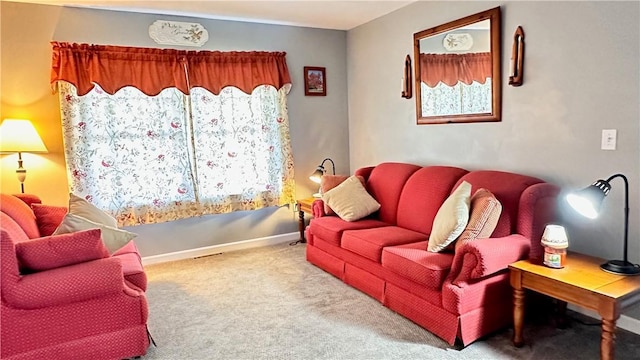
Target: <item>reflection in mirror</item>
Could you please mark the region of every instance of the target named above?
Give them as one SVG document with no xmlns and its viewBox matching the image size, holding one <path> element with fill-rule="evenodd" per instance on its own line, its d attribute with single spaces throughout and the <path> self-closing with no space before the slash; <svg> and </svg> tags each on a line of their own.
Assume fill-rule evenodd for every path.
<svg viewBox="0 0 640 360">
<path fill-rule="evenodd" d="M 414 42 L 416 63 L 415 70 L 416 103 L 418 124 L 489 121 L 500 121 L 501 108 L 500 67 L 500 27 L 499 20 L 500 8 L 496 8 L 414 34 Z"/>
</svg>

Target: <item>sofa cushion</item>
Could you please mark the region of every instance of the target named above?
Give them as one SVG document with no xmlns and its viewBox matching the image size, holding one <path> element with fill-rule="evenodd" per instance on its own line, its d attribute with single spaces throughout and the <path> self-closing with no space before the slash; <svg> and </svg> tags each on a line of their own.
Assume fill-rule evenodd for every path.
<svg viewBox="0 0 640 360">
<path fill-rule="evenodd" d="M 315 218 L 311 220 L 309 230 L 312 234 L 326 242 L 339 247 L 341 243 L 341 238 L 345 230 L 365 229 L 381 227 L 390 225 L 378 220 L 372 219 L 364 219 L 354 222 L 348 222 L 343 220 L 336 216 L 324 216 L 326 217 Z"/>
<path fill-rule="evenodd" d="M 323 175 L 321 178 L 320 188 L 321 190 L 321 194 L 323 194 L 334 188 L 342 183 L 350 177 L 349 175 Z M 323 202 L 324 206 L 324 211 L 325 215 L 337 215 L 326 202 Z M 359 179 L 363 186 L 365 185 L 365 179 L 361 176 L 355 176 Z"/>
<path fill-rule="evenodd" d="M 495 228 L 500 217 L 502 207 L 500 203 L 491 192 L 482 188 L 477 190 L 471 198 L 470 203 L 471 210 L 468 224 L 463 232 L 453 245 L 456 251 L 466 242 L 479 238 L 486 238 L 490 237 Z M 449 245 L 449 249 L 453 246 Z"/>
<path fill-rule="evenodd" d="M 101 237 L 105 245 L 111 254 L 126 244 L 132 239 L 137 236 L 136 234 L 88 220 L 82 217 L 69 213 L 65 215 L 64 219 L 54 233 L 54 235 L 69 233 L 84 230 L 97 228 L 101 230 Z"/>
<path fill-rule="evenodd" d="M 355 221 L 365 217 L 380 209 L 380 205 L 366 190 L 359 179 L 355 176 L 351 176 L 339 185 L 332 189 L 322 195 L 322 199 L 327 205 L 333 209 L 340 218 L 346 221 Z"/>
<path fill-rule="evenodd" d="M 432 231 L 429 237 L 428 251 L 437 252 L 445 249 L 451 243 L 457 239 L 460 234 L 464 231 L 469 219 L 469 211 L 471 188 L 471 184 L 463 181 L 443 203 L 437 213 L 433 223 Z"/>
<path fill-rule="evenodd" d="M 428 239 L 427 235 L 410 230 L 395 226 L 386 226 L 377 228 L 345 231 L 342 237 L 341 247 L 350 251 L 379 263 L 381 258 L 382 250 L 384 247 L 423 241 Z"/>
<path fill-rule="evenodd" d="M 427 245 L 426 242 L 421 242 L 403 245 L 387 247 L 382 250 L 382 266 L 397 274 L 407 278 L 419 284 L 422 284 L 432 289 L 439 290 L 450 271 L 454 256 L 454 253 L 436 253 L 425 250 Z"/>
<path fill-rule="evenodd" d="M 397 225 L 401 227 L 427 234 L 431 232 L 433 221 L 439 208 L 449 195 L 458 179 L 468 172 L 461 168 L 441 166 L 428 166 L 420 169 L 412 174 L 405 184 L 399 201 L 397 215 Z"/>
<path fill-rule="evenodd" d="M 35 238 L 40 237 L 39 229 L 38 228 L 35 215 L 29 206 L 25 202 L 14 196 L 6 194 L 0 194 L 0 210 L 14 220 L 22 229 L 28 238 Z"/>
<path fill-rule="evenodd" d="M 109 253 L 102 242 L 99 229 L 89 229 L 91 230 L 80 231 L 72 233 L 45 237 L 16 243 L 16 253 L 20 267 L 21 272 L 43 271 L 108 257 Z"/>
<path fill-rule="evenodd" d="M 522 193 L 532 185 L 543 182 L 542 180 L 529 176 L 506 172 L 487 170 L 471 171 L 461 178 L 458 182 L 466 181 L 472 184 L 472 192 L 480 188 L 485 188 L 493 193 L 502 206 L 502 210 L 500 218 L 491 237 L 503 237 L 517 232 L 518 218 L 518 211 Z M 527 216 L 522 217 L 527 219 Z"/>
<path fill-rule="evenodd" d="M 401 163 L 382 163 L 373 168 L 368 178 L 366 187 L 368 192 L 379 202 L 381 206 L 377 217 L 382 221 L 392 225 L 396 225 L 399 199 L 403 188 L 408 178 L 421 167 L 416 165 Z"/>
<path fill-rule="evenodd" d="M 40 232 L 40 236 L 48 236 L 52 235 L 61 222 L 68 211 L 64 207 L 45 205 L 34 203 L 31 207 L 36 217 L 36 222 Z"/>
</svg>

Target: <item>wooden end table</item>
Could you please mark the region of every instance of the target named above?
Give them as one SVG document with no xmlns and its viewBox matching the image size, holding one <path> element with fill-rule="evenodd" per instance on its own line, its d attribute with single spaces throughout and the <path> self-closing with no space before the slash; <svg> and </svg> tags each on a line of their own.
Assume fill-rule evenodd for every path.
<svg viewBox="0 0 640 360">
<path fill-rule="evenodd" d="M 300 235 L 300 239 L 297 241 L 302 243 L 306 243 L 306 240 L 304 236 L 305 224 L 305 213 L 312 214 L 312 203 L 319 198 L 309 197 L 309 198 L 301 199 L 296 202 L 297 207 L 299 215 L 298 222 L 299 231 Z"/>
<path fill-rule="evenodd" d="M 533 263 L 527 259 L 509 265 L 510 273 L 510 283 L 514 290 L 514 331 L 513 342 L 518 348 L 524 344 L 522 332 L 524 320 L 524 305 L 525 289 L 529 289 L 552 297 L 564 302 L 568 302 L 598 312 L 602 319 L 602 331 L 600 351 L 600 358 L 605 360 L 614 359 L 616 321 L 619 317 L 622 310 L 640 301 L 640 276 L 622 276 L 603 271 L 599 266 L 606 260 L 581 254 L 568 252 L 565 267 L 561 269 L 556 269 Z"/>
</svg>

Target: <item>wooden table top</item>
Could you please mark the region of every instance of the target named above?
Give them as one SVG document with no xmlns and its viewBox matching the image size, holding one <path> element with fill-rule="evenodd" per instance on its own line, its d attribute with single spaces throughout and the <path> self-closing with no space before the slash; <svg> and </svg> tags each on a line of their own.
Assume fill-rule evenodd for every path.
<svg viewBox="0 0 640 360">
<path fill-rule="evenodd" d="M 613 299 L 618 299 L 630 294 L 640 291 L 640 276 L 630 276 L 618 275 L 603 271 L 599 266 L 607 260 L 578 253 L 567 252 L 565 267 L 560 269 L 552 268 L 539 264 L 533 263 L 528 260 L 523 260 L 509 265 L 509 268 L 518 270 L 560 282 L 566 284 L 589 290 L 595 293 L 600 294 Z"/>
</svg>

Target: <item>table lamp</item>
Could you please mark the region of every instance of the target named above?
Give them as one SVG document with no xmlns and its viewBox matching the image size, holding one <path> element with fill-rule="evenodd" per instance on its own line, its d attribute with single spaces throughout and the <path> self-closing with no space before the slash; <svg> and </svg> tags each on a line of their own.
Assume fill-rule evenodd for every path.
<svg viewBox="0 0 640 360">
<path fill-rule="evenodd" d="M 18 167 L 16 173 L 21 186 L 21 192 L 24 193 L 24 182 L 26 178 L 26 171 L 23 167 L 22 152 L 36 152 L 45 153 L 48 151 L 33 125 L 29 120 L 15 119 L 5 119 L 0 126 L 0 152 L 5 153 L 18 153 Z"/>
<path fill-rule="evenodd" d="M 335 169 L 335 164 L 332 159 L 328 158 L 325 158 L 312 174 L 309 177 L 310 180 L 320 185 L 322 176 L 324 175 L 326 171 L 324 167 L 324 163 L 327 161 L 331 161 L 333 174 L 334 175 L 336 174 Z M 312 195 L 315 197 L 321 197 L 321 187 L 318 192 L 318 193 Z"/>
<path fill-rule="evenodd" d="M 636 275 L 640 274 L 640 265 L 632 263 L 628 261 L 628 235 L 629 213 L 629 200 L 628 179 L 622 174 L 614 174 L 606 180 L 598 180 L 588 187 L 578 191 L 568 194 L 566 199 L 573 209 L 587 218 L 594 219 L 598 216 L 602 202 L 609 193 L 611 189 L 610 181 L 615 178 L 619 178 L 623 179 L 625 187 L 625 203 L 624 252 L 624 256 L 623 260 L 610 260 L 600 266 L 605 271 L 622 275 Z"/>
</svg>

